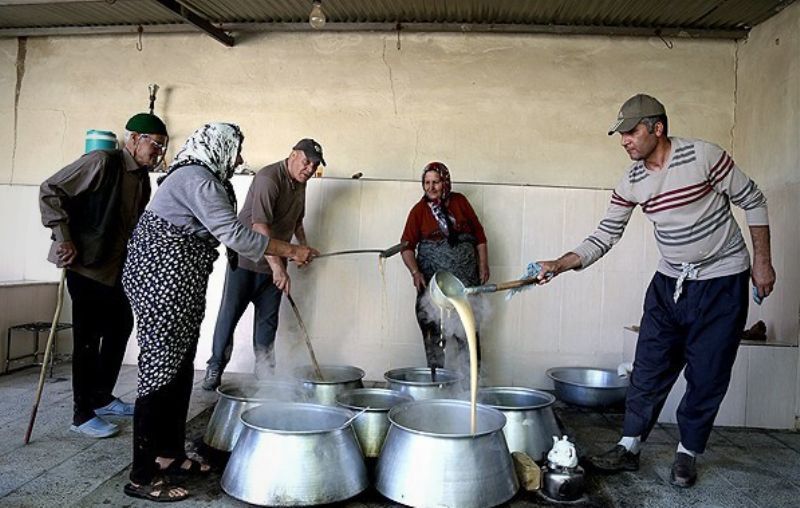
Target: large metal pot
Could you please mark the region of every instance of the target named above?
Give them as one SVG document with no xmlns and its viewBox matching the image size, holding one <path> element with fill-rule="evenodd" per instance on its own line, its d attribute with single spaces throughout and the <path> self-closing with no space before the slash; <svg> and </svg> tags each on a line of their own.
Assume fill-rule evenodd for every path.
<svg viewBox="0 0 800 508">
<path fill-rule="evenodd" d="M 461 373 L 446 369 L 436 369 L 436 377 L 434 382 L 430 368 L 421 367 L 408 367 L 387 371 L 384 375 L 389 389 L 410 395 L 416 400 L 438 399 L 457 398 L 461 391 L 461 383 L 464 377 Z"/>
<path fill-rule="evenodd" d="M 231 452 L 243 428 L 240 418 L 241 414 L 248 409 L 258 406 L 268 401 L 298 401 L 303 400 L 299 385 L 285 382 L 244 382 L 242 383 L 225 383 L 216 388 L 219 398 L 207 426 L 203 440 L 205 444 L 215 449 L 227 452 Z"/>
<path fill-rule="evenodd" d="M 536 461 L 542 461 L 552 446 L 552 437 L 562 435 L 551 406 L 556 400 L 553 395 L 542 391 L 520 387 L 492 387 L 480 389 L 478 393 L 478 402 L 494 408 L 502 412 L 505 416 L 507 421 L 503 430 L 510 452 L 519 451 L 524 452 Z"/>
<path fill-rule="evenodd" d="M 365 457 L 378 457 L 389 427 L 388 413 L 391 408 L 399 404 L 412 401 L 413 397 L 392 390 L 373 388 L 363 388 L 343 392 L 337 396 L 337 404 L 360 414 L 353 420 L 353 426 L 363 453 Z"/>
<path fill-rule="evenodd" d="M 281 506 L 313 505 L 338 502 L 356 495 L 368 486 L 367 471 L 350 420 L 352 416 L 346 409 L 305 403 L 270 402 L 242 413 L 241 419 L 245 426 L 235 446 L 222 477 L 221 486 L 226 493 L 245 502 L 258 505 Z"/>
<path fill-rule="evenodd" d="M 308 365 L 299 367 L 294 371 L 294 375 L 301 383 L 311 402 L 332 406 L 336 406 L 336 396 L 345 391 L 364 387 L 362 380 L 366 372 L 357 367 L 344 365 L 321 365 L 320 369 L 324 379 L 319 379 L 313 366 Z"/>
<path fill-rule="evenodd" d="M 620 404 L 624 401 L 629 383 L 628 378 L 619 376 L 616 370 L 584 367 L 560 367 L 548 369 L 545 374 L 553 380 L 557 398 L 568 403 L 586 407 L 606 407 Z"/>
<path fill-rule="evenodd" d="M 396 502 L 417 507 L 481 508 L 499 505 L 513 497 L 519 487 L 509 451 L 502 431 L 506 418 L 497 410 L 481 405 L 477 409 L 477 432 L 470 434 L 470 405 L 467 401 L 449 400 L 426 400 L 397 405 L 389 413 L 390 427 L 376 467 L 376 488 L 381 494 Z"/>
</svg>

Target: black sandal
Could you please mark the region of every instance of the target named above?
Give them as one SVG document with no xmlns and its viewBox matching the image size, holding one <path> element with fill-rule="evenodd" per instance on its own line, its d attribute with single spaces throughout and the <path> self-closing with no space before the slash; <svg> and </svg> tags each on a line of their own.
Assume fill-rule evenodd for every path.
<svg viewBox="0 0 800 508">
<path fill-rule="evenodd" d="M 153 480 L 150 484 L 136 485 L 130 482 L 124 486 L 124 493 L 128 496 L 155 502 L 175 502 L 187 499 L 190 495 L 188 492 L 177 495 L 172 495 L 172 490 L 180 487 L 175 485 L 171 485 L 162 479 L 158 478 Z"/>
<path fill-rule="evenodd" d="M 204 463 L 187 457 L 181 458 L 176 458 L 167 466 L 163 468 L 159 468 L 160 473 L 168 475 L 193 475 L 204 476 L 211 473 L 210 464 L 208 469 L 203 469 Z M 184 463 L 189 462 L 189 467 L 184 467 Z"/>
</svg>

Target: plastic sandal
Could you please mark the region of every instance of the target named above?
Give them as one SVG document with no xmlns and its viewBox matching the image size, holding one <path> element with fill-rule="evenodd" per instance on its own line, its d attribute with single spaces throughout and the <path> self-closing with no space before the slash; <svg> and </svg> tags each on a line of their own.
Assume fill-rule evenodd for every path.
<svg viewBox="0 0 800 508">
<path fill-rule="evenodd" d="M 175 502 L 184 500 L 190 496 L 188 492 L 180 494 L 172 495 L 173 489 L 182 488 L 174 485 L 170 485 L 162 479 L 157 479 L 149 484 L 137 485 L 129 483 L 124 486 L 124 493 L 128 496 L 155 502 Z"/>
<path fill-rule="evenodd" d="M 163 468 L 159 468 L 160 473 L 170 475 L 195 475 L 202 476 L 210 474 L 211 470 L 210 468 L 205 470 L 203 468 L 204 463 L 187 457 L 182 458 L 176 458 L 167 466 Z M 189 467 L 184 467 L 184 464 L 189 461 Z"/>
</svg>

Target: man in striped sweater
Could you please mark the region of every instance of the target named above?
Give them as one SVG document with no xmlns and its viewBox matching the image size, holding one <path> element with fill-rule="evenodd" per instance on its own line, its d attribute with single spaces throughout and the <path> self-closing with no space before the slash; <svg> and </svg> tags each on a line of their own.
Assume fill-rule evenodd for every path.
<svg viewBox="0 0 800 508">
<path fill-rule="evenodd" d="M 540 284 L 563 272 L 586 268 L 608 252 L 621 237 L 635 206 L 639 205 L 654 226 L 655 237 L 662 257 L 646 294 L 634 364 L 627 396 L 622 438 L 611 451 L 588 458 L 593 467 L 607 472 L 638 470 L 640 448 L 654 426 L 670 390 L 684 366 L 687 387 L 677 411 L 680 440 L 671 469 L 671 484 L 689 488 L 696 480 L 695 456 L 704 451 L 717 413 L 726 392 L 748 310 L 749 290 L 748 278 L 753 280 L 753 298 L 758 304 L 774 289 L 775 273 L 771 263 L 767 202 L 755 183 L 738 168 L 731 157 L 717 145 L 700 140 L 668 137 L 668 122 L 664 106 L 654 98 L 640 93 L 624 103 L 608 134 L 620 133 L 622 146 L 633 161 L 612 194 L 608 209 L 598 228 L 577 247 L 554 261 L 541 261 Z M 753 265 L 741 232 L 731 212 L 730 203 L 744 209 L 753 245 Z"/>
</svg>

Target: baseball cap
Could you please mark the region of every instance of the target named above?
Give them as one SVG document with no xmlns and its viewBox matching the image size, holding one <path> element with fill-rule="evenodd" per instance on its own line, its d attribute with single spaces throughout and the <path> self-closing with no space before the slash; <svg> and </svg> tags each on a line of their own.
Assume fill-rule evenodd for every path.
<svg viewBox="0 0 800 508">
<path fill-rule="evenodd" d="M 616 132 L 624 133 L 634 129 L 643 118 L 662 115 L 666 115 L 665 108 L 658 100 L 651 96 L 644 94 L 637 94 L 626 101 L 621 107 L 618 114 L 617 119 L 609 128 L 608 135 L 612 135 Z"/>
<path fill-rule="evenodd" d="M 323 153 L 321 145 L 313 139 L 305 138 L 297 142 L 293 149 L 303 151 L 308 159 L 313 162 L 320 163 L 326 167 L 326 163 L 323 157 Z"/>
</svg>

